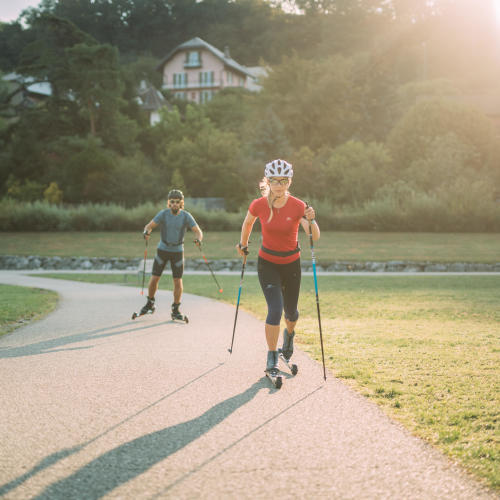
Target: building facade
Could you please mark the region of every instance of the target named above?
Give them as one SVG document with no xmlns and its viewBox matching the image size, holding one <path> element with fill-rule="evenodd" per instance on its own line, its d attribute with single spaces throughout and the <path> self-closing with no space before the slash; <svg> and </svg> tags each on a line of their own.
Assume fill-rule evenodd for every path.
<svg viewBox="0 0 500 500">
<path fill-rule="evenodd" d="M 198 103 L 208 102 L 216 92 L 228 87 L 237 87 L 246 88 L 253 91 L 258 91 L 260 87 L 257 82 L 258 75 L 254 68 L 250 69 L 238 63 L 231 58 L 227 46 L 223 52 L 201 39 L 196 37 L 176 47 L 162 60 L 157 69 L 161 71 L 163 78 L 163 88 L 171 91 L 174 97 Z"/>
</svg>

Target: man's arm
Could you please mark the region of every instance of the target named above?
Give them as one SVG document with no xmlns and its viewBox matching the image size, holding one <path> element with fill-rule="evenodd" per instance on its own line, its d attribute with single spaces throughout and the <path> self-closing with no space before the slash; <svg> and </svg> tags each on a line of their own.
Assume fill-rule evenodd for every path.
<svg viewBox="0 0 500 500">
<path fill-rule="evenodd" d="M 196 240 L 200 242 L 200 244 L 203 238 L 203 234 L 199 226 L 197 225 L 191 227 L 191 231 L 195 233 L 196 237 L 195 242 L 196 244 Z"/>
<path fill-rule="evenodd" d="M 146 240 L 149 239 L 151 233 L 153 229 L 154 229 L 159 225 L 153 221 L 155 220 L 151 220 L 144 228 L 144 236 Z"/>
</svg>

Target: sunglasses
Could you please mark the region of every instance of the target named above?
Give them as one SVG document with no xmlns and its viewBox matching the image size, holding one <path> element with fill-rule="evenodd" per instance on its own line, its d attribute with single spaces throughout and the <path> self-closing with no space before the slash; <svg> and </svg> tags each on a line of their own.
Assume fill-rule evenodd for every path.
<svg viewBox="0 0 500 500">
<path fill-rule="evenodd" d="M 272 178 L 268 180 L 271 185 L 279 185 L 284 186 L 288 185 L 289 181 L 289 179 L 288 178 L 284 179 L 276 179 Z"/>
<path fill-rule="evenodd" d="M 170 203 L 180 204 L 182 201 L 183 200 L 175 199 L 170 199 L 169 202 Z"/>
</svg>

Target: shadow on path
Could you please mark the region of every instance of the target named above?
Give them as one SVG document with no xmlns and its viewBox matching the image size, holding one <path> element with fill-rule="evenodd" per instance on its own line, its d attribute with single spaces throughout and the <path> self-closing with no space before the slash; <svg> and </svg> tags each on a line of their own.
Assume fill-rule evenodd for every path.
<svg viewBox="0 0 500 500">
<path fill-rule="evenodd" d="M 101 498 L 119 486 L 137 477 L 155 465 L 199 438 L 253 398 L 260 389 L 267 388 L 264 377 L 242 393 L 217 404 L 198 417 L 188 421 L 145 435 L 123 444 L 107 452 L 76 471 L 68 477 L 50 485 L 39 495 L 34 498 L 48 500 L 74 498 L 97 499 Z"/>
<path fill-rule="evenodd" d="M 170 321 L 165 321 L 152 324 L 138 326 L 117 331 L 112 330 L 131 325 L 132 321 L 126 323 L 66 336 L 50 339 L 17 347 L 0 347 L 0 359 L 7 358 L 12 358 L 45 354 L 68 350 L 90 349 L 94 346 L 74 347 L 63 347 L 71 344 L 129 333 L 136 331 L 141 331 L 170 323 Z"/>
<path fill-rule="evenodd" d="M 163 495 L 188 478 L 200 470 L 223 454 L 262 428 L 285 413 L 292 408 L 311 396 L 323 387 L 323 385 L 313 390 L 278 413 L 251 430 L 244 435 L 227 446 L 218 452 L 172 483 L 158 494 L 153 497 L 157 498 Z"/>
<path fill-rule="evenodd" d="M 82 444 L 56 452 L 40 461 L 38 464 L 29 471 L 10 482 L 0 486 L 0 498 L 19 486 L 38 473 L 50 467 L 60 461 L 82 450 L 86 447 L 117 428 L 153 407 L 214 371 L 221 367 L 225 363 L 219 363 L 218 365 L 206 371 L 197 377 L 191 380 L 154 402 L 148 405 L 134 414 L 129 416 L 93 438 Z"/>
</svg>

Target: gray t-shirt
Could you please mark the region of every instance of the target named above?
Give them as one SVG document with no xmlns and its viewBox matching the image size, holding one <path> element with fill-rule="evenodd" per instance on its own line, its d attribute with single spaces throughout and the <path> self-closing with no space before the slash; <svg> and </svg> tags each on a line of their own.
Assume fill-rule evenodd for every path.
<svg viewBox="0 0 500 500">
<path fill-rule="evenodd" d="M 196 221 L 189 212 L 180 209 L 176 216 L 171 211 L 169 207 L 160 211 L 153 219 L 156 224 L 160 225 L 161 234 L 161 238 L 158 245 L 158 249 L 171 252 L 182 252 L 184 248 L 184 237 L 186 230 L 191 228 L 197 225 Z"/>
</svg>

